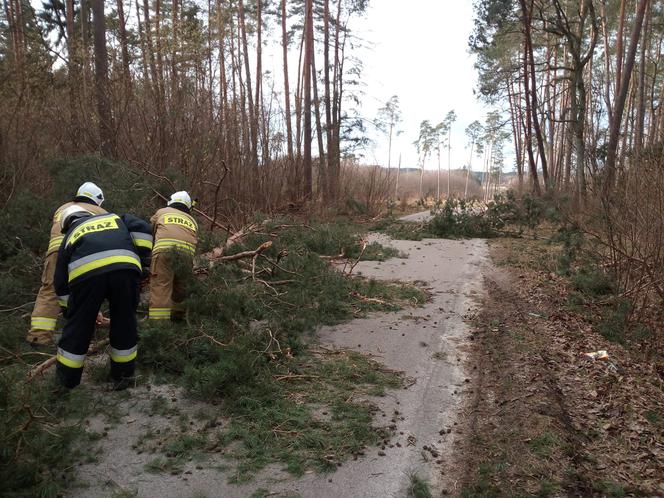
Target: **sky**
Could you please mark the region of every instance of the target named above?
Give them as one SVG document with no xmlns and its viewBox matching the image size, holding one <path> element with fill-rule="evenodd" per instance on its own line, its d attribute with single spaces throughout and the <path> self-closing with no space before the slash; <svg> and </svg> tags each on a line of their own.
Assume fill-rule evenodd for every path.
<svg viewBox="0 0 664 498">
<path fill-rule="evenodd" d="M 443 120 L 448 111 L 454 109 L 458 117 L 452 128 L 452 168 L 459 168 L 468 163 L 469 152 L 466 148 L 465 128 L 475 120 L 483 121 L 488 110 L 474 96 L 473 91 L 476 87 L 476 75 L 473 58 L 468 52 L 467 43 L 473 27 L 472 1 L 467 0 L 372 0 L 367 15 L 353 23 L 350 27 L 365 40 L 364 46 L 355 53 L 364 63 L 362 76 L 363 92 L 361 115 L 368 120 L 375 118 L 378 110 L 393 95 L 399 95 L 403 120 L 399 127 L 404 133 L 393 140 L 392 165 L 396 166 L 399 154 L 402 153 L 402 167 L 416 167 L 418 158 L 413 142 L 418 138 L 420 121 L 428 118 L 434 125 Z M 375 147 L 365 150 L 364 162 L 387 165 L 388 139 L 368 125 L 369 136 L 375 141 Z M 437 169 L 437 158 L 428 160 L 427 169 Z M 442 159 L 443 168 L 447 168 L 447 150 Z M 474 159 L 474 168 L 479 161 Z"/>
</svg>

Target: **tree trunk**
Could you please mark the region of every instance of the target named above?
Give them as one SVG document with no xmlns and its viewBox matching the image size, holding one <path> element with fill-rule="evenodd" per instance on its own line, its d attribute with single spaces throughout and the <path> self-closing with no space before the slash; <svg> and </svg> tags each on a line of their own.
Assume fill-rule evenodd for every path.
<svg viewBox="0 0 664 498">
<path fill-rule="evenodd" d="M 106 43 L 106 32 L 104 8 L 104 0 L 92 0 L 92 4 L 94 31 L 95 77 L 95 85 L 99 126 L 100 150 L 103 155 L 109 157 L 115 157 L 115 143 L 114 128 L 112 119 L 108 78 L 108 57 Z"/>
<path fill-rule="evenodd" d="M 521 108 L 518 104 L 513 83 L 508 75 L 507 88 L 508 86 L 508 99 L 510 107 L 510 114 L 511 118 L 516 159 L 517 174 L 518 180 L 519 192 L 521 193 L 523 189 L 523 150 L 521 122 L 522 121 L 521 112 Z M 472 148 L 475 143 L 471 144 L 471 156 L 470 160 L 472 163 Z M 466 182 L 466 193 L 464 194 L 464 198 L 466 197 L 468 180 Z M 519 115 L 516 114 L 518 110 Z"/>
<path fill-rule="evenodd" d="M 221 0 L 216 0 L 218 36 L 219 64 L 220 77 L 219 82 L 220 109 L 219 110 L 219 130 L 223 146 L 223 150 L 222 157 L 228 159 L 230 147 L 229 138 L 230 124 L 227 119 L 228 111 L 228 94 L 226 70 L 225 41 L 226 34 L 223 8 Z"/>
<path fill-rule="evenodd" d="M 534 55 L 531 30 L 533 1 L 531 0 L 529 9 L 526 9 L 525 0 L 521 0 L 524 13 L 524 23 L 527 52 L 529 62 L 531 82 L 532 83 L 530 92 L 531 106 L 531 116 L 541 162 L 543 181 L 547 191 L 550 187 L 550 183 L 543 137 L 540 125 L 538 113 L 537 82 L 536 77 Z"/>
<path fill-rule="evenodd" d="M 441 164 L 440 149 L 440 145 L 439 143 L 437 150 L 438 165 L 437 174 L 437 203 L 440 199 L 440 182 Z M 449 195 L 448 193 L 448 197 L 449 199 Z"/>
<path fill-rule="evenodd" d="M 80 104 L 78 91 L 80 83 L 80 70 L 78 50 L 78 45 L 74 30 L 74 0 L 66 0 L 66 27 L 67 39 L 68 61 L 68 73 L 70 124 L 71 138 L 71 153 L 79 152 L 80 128 L 79 115 L 78 111 Z"/>
<path fill-rule="evenodd" d="M 313 97 L 316 122 L 316 132 L 318 144 L 318 150 L 319 168 L 317 192 L 319 198 L 327 197 L 328 191 L 328 174 L 325 160 L 326 156 L 324 152 L 323 137 L 320 108 L 320 102 L 318 94 L 318 89 L 317 76 L 315 62 L 315 57 L 312 57 L 312 77 Z"/>
<path fill-rule="evenodd" d="M 607 152 L 606 169 L 606 175 L 602 191 L 605 199 L 609 198 L 615 182 L 616 168 L 617 148 L 625 104 L 630 84 L 638 43 L 640 37 L 645 11 L 650 0 L 639 0 L 637 11 L 630 39 L 630 43 L 626 57 L 623 77 L 620 83 L 620 91 L 617 95 L 613 119 L 610 124 L 609 131 L 609 140 Z"/>
<path fill-rule="evenodd" d="M 257 148 L 258 134 L 257 129 L 256 114 L 254 106 L 255 105 L 252 93 L 253 91 L 248 50 L 248 43 L 245 19 L 245 12 L 243 0 L 239 0 L 239 7 L 238 12 L 240 24 L 240 31 L 242 39 L 242 46 L 245 70 L 246 88 L 246 97 L 248 101 L 249 111 L 249 124 L 250 156 L 252 166 L 257 167 L 258 163 Z M 261 77 L 257 74 L 257 78 Z"/>
<path fill-rule="evenodd" d="M 165 98 L 166 91 L 164 81 L 164 76 L 163 55 L 161 33 L 161 0 L 155 0 L 154 4 L 155 6 L 155 35 L 156 57 L 156 65 L 158 81 L 161 97 Z"/>
<path fill-rule="evenodd" d="M 644 15 L 645 20 L 644 35 L 641 42 L 640 59 L 638 71 L 638 87 L 637 85 L 638 98 L 636 112 L 635 137 L 635 152 L 638 154 L 642 149 L 644 141 L 645 117 L 646 108 L 645 99 L 645 74 L 647 47 L 650 39 L 649 34 L 650 27 L 649 18 L 649 13 L 650 9 L 649 5 Z"/>
<path fill-rule="evenodd" d="M 615 91 L 614 95 L 617 97 L 621 90 L 624 50 L 624 28 L 625 22 L 626 0 L 621 0 L 618 32 L 616 38 L 616 68 Z"/>
<path fill-rule="evenodd" d="M 116 4 L 117 8 L 119 25 L 119 33 L 122 61 L 122 77 L 126 94 L 127 92 L 126 98 L 129 98 L 130 94 L 131 79 L 130 64 L 126 27 L 126 22 L 124 10 L 123 0 L 116 0 Z"/>
<path fill-rule="evenodd" d="M 329 180 L 330 198 L 331 202 L 335 202 L 338 198 L 341 154 L 340 148 L 341 108 L 341 103 L 343 92 L 343 56 L 344 50 L 341 46 L 340 36 L 342 29 L 341 24 L 342 0 L 338 0 L 335 24 L 333 75 L 331 113 L 331 120 L 329 125 L 330 131 L 330 142 L 328 145 L 328 160 Z M 345 47 L 345 38 L 343 43 Z"/>
<path fill-rule="evenodd" d="M 305 0 L 305 49 L 303 75 L 304 109 L 304 149 L 303 158 L 304 180 L 304 195 L 306 200 L 312 199 L 312 153 L 311 149 L 312 141 L 312 125 L 311 121 L 312 103 L 311 86 L 312 62 L 314 54 L 313 47 L 314 42 L 313 31 L 313 0 Z"/>
<path fill-rule="evenodd" d="M 332 119 L 332 112 L 330 99 L 331 97 L 329 48 L 330 40 L 330 24 L 329 20 L 330 14 L 329 4 L 330 0 L 324 0 L 323 24 L 324 38 L 323 54 L 324 64 L 323 72 L 324 84 L 325 127 L 327 147 L 327 168 L 328 172 L 327 193 L 327 200 L 335 200 L 335 194 L 332 192 L 333 186 L 330 181 L 332 175 L 331 170 L 334 169 L 335 159 L 332 157 L 334 149 L 333 144 Z"/>
<path fill-rule="evenodd" d="M 468 167 L 466 175 L 464 193 L 464 200 L 468 199 L 467 198 L 468 187 L 469 179 L 470 174 L 472 170 L 472 162 L 474 146 L 474 141 L 472 141 L 471 144 L 470 154 Z M 517 155 L 518 157 L 518 153 L 517 151 Z"/>
<path fill-rule="evenodd" d="M 256 21 L 257 25 L 256 63 L 256 80 L 254 106 L 254 115 L 252 116 L 253 124 L 253 134 L 254 132 L 252 147 L 255 156 L 255 163 L 258 164 L 258 131 L 260 127 L 261 106 L 262 98 L 262 81 L 263 77 L 262 70 L 262 25 L 263 21 L 262 16 L 262 0 L 257 0 L 257 17 Z M 267 148 L 267 144 L 263 143 L 263 149 Z"/>
<path fill-rule="evenodd" d="M 171 61 L 171 97 L 176 103 L 176 107 L 178 104 L 178 89 L 179 85 L 178 68 L 178 63 L 177 59 L 179 51 L 178 42 L 178 33 L 179 27 L 178 23 L 179 19 L 178 6 L 178 0 L 172 0 L 172 36 Z"/>
<path fill-rule="evenodd" d="M 530 172 L 534 191 L 538 196 L 541 195 L 541 189 L 539 183 L 537 168 L 535 161 L 532 143 L 532 124 L 531 115 L 533 111 L 531 108 L 531 100 L 528 96 L 530 92 L 529 88 L 530 84 L 529 65 L 529 39 L 528 34 L 524 34 L 523 69 L 524 96 L 526 113 L 525 114 L 525 138 L 529 161 Z M 524 14 L 524 24 L 529 25 L 529 21 L 525 15 L 525 0 L 521 0 L 522 7 Z M 529 27 L 526 32 L 529 33 Z"/>
<path fill-rule="evenodd" d="M 281 18 L 282 36 L 283 62 L 284 85 L 285 107 L 285 118 L 287 134 L 288 157 L 292 164 L 294 158 L 293 147 L 290 95 L 288 65 L 288 44 L 287 19 L 286 0 L 282 0 L 281 5 L 281 10 L 282 20 Z"/>
<path fill-rule="evenodd" d="M 399 156 L 398 166 L 395 184 L 395 198 L 397 199 L 399 198 L 398 193 L 399 181 L 401 165 L 401 153 Z"/>
<path fill-rule="evenodd" d="M 447 199 L 451 199 L 451 130 L 452 124 L 450 122 L 448 132 L 448 167 L 447 190 Z"/>
</svg>

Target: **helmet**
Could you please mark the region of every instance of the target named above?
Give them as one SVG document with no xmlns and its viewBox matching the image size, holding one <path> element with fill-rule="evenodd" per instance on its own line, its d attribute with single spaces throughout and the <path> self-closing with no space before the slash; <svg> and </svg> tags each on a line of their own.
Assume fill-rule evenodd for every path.
<svg viewBox="0 0 664 498">
<path fill-rule="evenodd" d="M 103 191 L 95 184 L 91 182 L 84 182 L 79 188 L 77 192 L 76 197 L 84 197 L 89 199 L 94 202 L 97 206 L 101 206 L 105 199 L 104 198 Z"/>
<path fill-rule="evenodd" d="M 185 205 L 187 208 L 191 209 L 192 205 L 192 201 L 190 196 L 188 192 L 184 191 L 180 191 L 173 194 L 168 202 L 168 206 L 178 203 Z"/>
<path fill-rule="evenodd" d="M 63 210 L 61 217 L 61 229 L 62 233 L 66 233 L 74 221 L 81 218 L 88 217 L 92 216 L 92 213 L 77 205 L 71 205 Z"/>
</svg>

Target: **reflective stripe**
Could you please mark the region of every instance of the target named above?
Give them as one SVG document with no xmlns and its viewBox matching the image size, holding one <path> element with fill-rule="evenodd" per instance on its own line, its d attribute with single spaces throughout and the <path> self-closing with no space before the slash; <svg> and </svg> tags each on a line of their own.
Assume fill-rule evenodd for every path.
<svg viewBox="0 0 664 498">
<path fill-rule="evenodd" d="M 74 261 L 68 265 L 69 272 L 73 271 L 80 267 L 97 260 L 111 256 L 126 256 L 133 257 L 137 261 L 139 261 L 138 256 L 134 252 L 129 250 L 116 249 L 114 250 L 101 251 L 81 258 Z"/>
<path fill-rule="evenodd" d="M 101 231 L 109 229 L 118 229 L 117 221 L 120 220 L 119 216 L 112 214 L 108 214 L 106 215 L 102 215 L 94 216 L 87 221 L 77 226 L 68 236 L 66 244 L 68 246 L 87 233 L 99 230 L 93 230 L 96 226 L 105 222 L 113 222 L 110 226 L 98 229 Z"/>
<path fill-rule="evenodd" d="M 130 232 L 130 234 L 136 247 L 142 247 L 150 249 L 154 248 L 153 247 L 153 235 L 147 234 L 140 232 Z"/>
<path fill-rule="evenodd" d="M 31 328 L 37 330 L 54 331 L 56 327 L 57 319 L 53 318 L 43 317 L 31 317 Z"/>
<path fill-rule="evenodd" d="M 196 249 L 196 245 L 191 243 L 175 239 L 159 239 L 154 246 L 154 250 L 163 249 L 181 249 L 194 254 Z"/>
<path fill-rule="evenodd" d="M 84 257 L 73 262 L 68 265 L 69 275 L 69 282 L 87 272 L 109 265 L 119 263 L 127 263 L 136 265 L 141 272 L 142 268 L 139 258 L 134 252 L 125 250 L 110 250 L 108 251 L 103 251 Z"/>
<path fill-rule="evenodd" d="M 135 347 L 125 350 L 118 350 L 114 348 L 111 348 L 110 357 L 111 355 L 111 360 L 117 363 L 126 363 L 135 359 L 137 355 L 137 346 L 133 346 Z"/>
<path fill-rule="evenodd" d="M 68 305 L 69 295 L 64 295 L 66 296 L 57 296 L 59 305 L 62 307 L 66 307 Z"/>
<path fill-rule="evenodd" d="M 82 368 L 85 360 L 85 355 L 79 355 L 67 352 L 61 348 L 58 348 L 57 355 L 57 361 L 68 367 L 73 368 Z"/>
<path fill-rule="evenodd" d="M 157 319 L 155 320 L 164 319 L 170 319 L 171 315 L 171 308 L 149 308 L 149 319 Z"/>
<path fill-rule="evenodd" d="M 57 236 L 52 238 L 49 242 L 48 250 L 49 252 L 54 250 L 59 249 L 59 248 L 64 238 L 64 234 L 63 236 Z"/>
</svg>

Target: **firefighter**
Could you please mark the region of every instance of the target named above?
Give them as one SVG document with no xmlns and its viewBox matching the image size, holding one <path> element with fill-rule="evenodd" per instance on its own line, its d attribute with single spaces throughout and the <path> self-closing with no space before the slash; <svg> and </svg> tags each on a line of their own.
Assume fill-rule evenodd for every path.
<svg viewBox="0 0 664 498">
<path fill-rule="evenodd" d="M 191 214 L 192 200 L 189 194 L 184 191 L 173 193 L 167 206 L 157 211 L 151 219 L 154 229 L 155 240 L 150 275 L 150 289 L 149 320 L 165 320 L 181 318 L 184 310 L 182 305 L 185 295 L 184 283 L 174 270 L 174 257 L 181 258 L 185 265 L 191 266 L 196 248 L 198 227 L 197 223 Z"/>
<path fill-rule="evenodd" d="M 65 237 L 59 249 L 55 272 L 55 288 L 58 295 L 68 295 L 67 321 L 57 351 L 56 377 L 63 386 L 71 389 L 80 383 L 85 356 L 95 328 L 95 321 L 101 305 L 106 298 L 109 302 L 110 318 L 110 376 L 118 388 L 128 387 L 129 380 L 133 377 L 137 352 L 137 325 L 136 310 L 139 300 L 139 283 L 141 279 L 147 277 L 153 241 L 151 226 L 146 222 L 131 215 L 118 215 L 111 213 L 93 216 L 80 206 L 70 206 L 62 212 L 62 231 Z"/>
<path fill-rule="evenodd" d="M 85 182 L 79 188 L 73 200 L 64 204 L 57 209 L 53 215 L 50 239 L 47 251 L 44 260 L 44 265 L 41 280 L 41 286 L 38 293 L 31 318 L 31 326 L 26 338 L 29 343 L 34 346 L 47 346 L 52 344 L 57 320 L 61 307 L 66 307 L 67 303 L 56 295 L 53 284 L 54 274 L 58 250 L 64 237 L 61 231 L 61 217 L 64 210 L 70 206 L 77 205 L 94 215 L 107 213 L 101 206 L 104 201 L 104 196 L 102 190 L 92 182 Z"/>
</svg>

